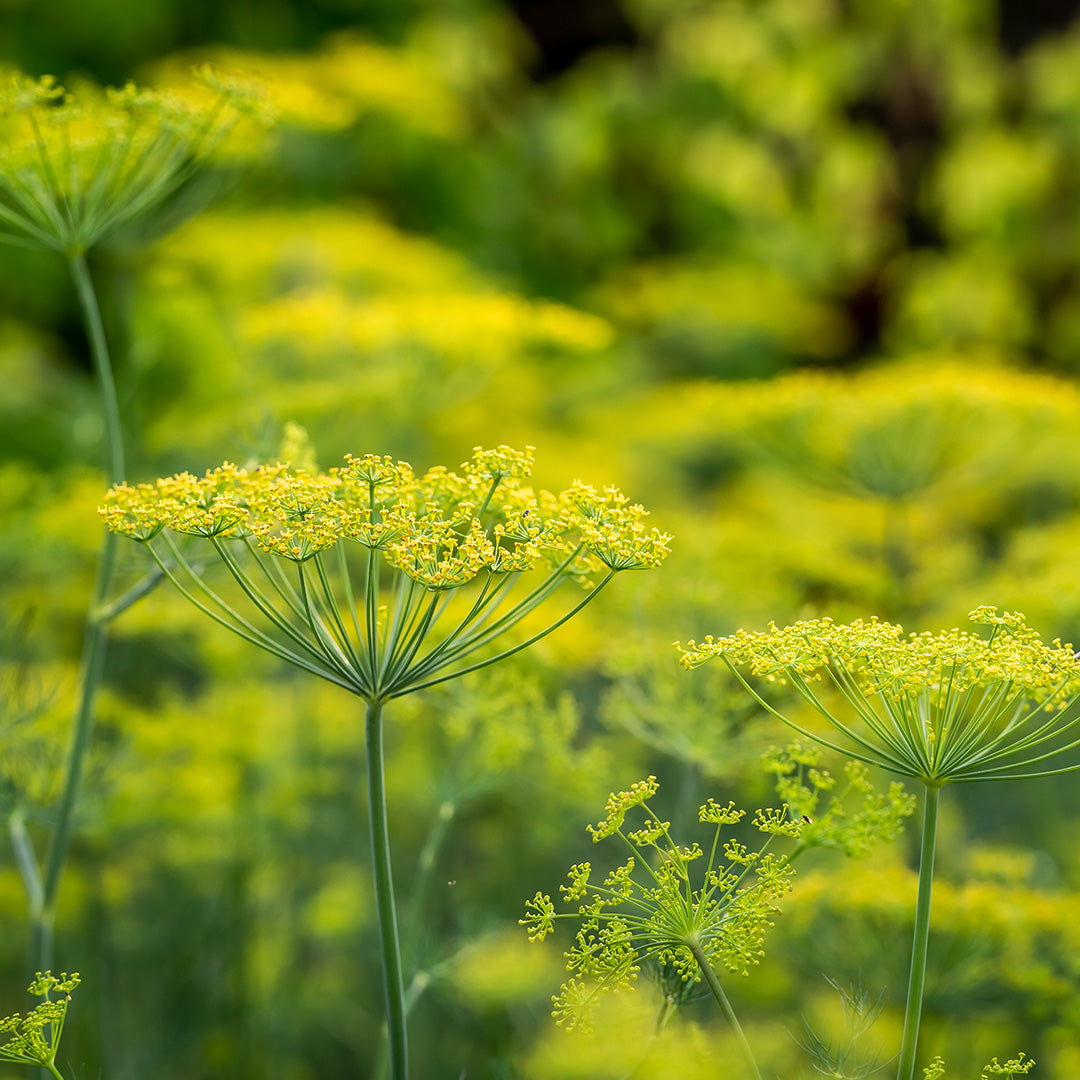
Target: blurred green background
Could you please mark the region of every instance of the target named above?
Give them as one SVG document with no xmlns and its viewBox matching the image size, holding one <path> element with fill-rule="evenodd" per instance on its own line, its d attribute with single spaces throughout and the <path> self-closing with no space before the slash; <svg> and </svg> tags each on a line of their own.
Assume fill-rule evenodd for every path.
<svg viewBox="0 0 1080 1080">
<path fill-rule="evenodd" d="M 66 79 L 147 80 L 200 58 L 261 75 L 282 117 L 273 153 L 244 169 L 217 175 L 93 256 L 118 370 L 133 481 L 276 453 L 287 421 L 304 425 L 323 468 L 368 451 L 451 468 L 479 444 L 535 445 L 541 487 L 617 483 L 677 538 L 662 570 L 624 577 L 582 617 L 512 664 L 394 707 L 388 749 L 391 824 L 410 972 L 421 975 L 411 1032 L 417 1076 L 529 1079 L 736 1076 L 728 1034 L 706 1004 L 691 1004 L 660 1040 L 648 1043 L 655 993 L 647 979 L 596 1037 L 566 1036 L 547 1017 L 563 966 L 558 945 L 528 946 L 517 924 L 525 897 L 555 888 L 571 861 L 604 858 L 584 834 L 609 792 L 655 772 L 674 823 L 686 828 L 707 795 L 753 807 L 771 800 L 759 754 L 786 737 L 716 671 L 681 672 L 671 641 L 818 614 L 952 626 L 981 602 L 1022 610 L 1046 638 L 1080 639 L 1080 24 L 1071 5 L 967 0 L 519 0 L 219 1 L 1 0 L 0 63 Z M 359 703 L 259 656 L 161 588 L 114 625 L 94 751 L 58 921 L 58 966 L 83 972 L 63 1056 L 77 1077 L 369 1078 L 382 1012 L 366 831 Z M 56 792 L 100 527 L 102 429 L 86 346 L 62 260 L 0 247 L 0 798 L 41 838 Z M 1080 1076 L 1080 792 L 1070 778 L 948 790 L 942 830 L 922 1055 L 944 1054 L 957 1078 L 1025 1048 L 1048 1080 Z M 837 1025 L 839 999 L 824 977 L 884 992 L 885 1011 L 870 1039 L 888 1059 L 898 1042 L 915 891 L 910 834 L 865 862 L 826 852 L 806 858 L 760 970 L 730 991 L 768 1076 L 812 1075 L 796 1042 L 802 1018 Z M 21 1009 L 27 941 L 23 890 L 7 848 L 0 869 L 0 1008 Z M 144 568 L 130 544 L 130 580 Z"/>
</svg>

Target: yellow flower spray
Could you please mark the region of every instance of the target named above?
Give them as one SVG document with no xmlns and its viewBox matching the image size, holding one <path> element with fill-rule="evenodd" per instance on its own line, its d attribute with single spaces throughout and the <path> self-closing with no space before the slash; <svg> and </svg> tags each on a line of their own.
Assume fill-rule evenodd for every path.
<svg viewBox="0 0 1080 1080">
<path fill-rule="evenodd" d="M 938 806 L 942 787 L 948 783 L 1040 777 L 1080 769 L 1080 762 L 1051 768 L 1051 760 L 1080 749 L 1080 656 L 1060 640 L 1046 646 L 1019 613 L 983 606 L 970 613 L 971 620 L 991 628 L 988 637 L 957 629 L 933 633 L 904 633 L 901 627 L 873 620 L 840 626 L 825 618 L 759 632 L 739 631 L 730 637 L 691 642 L 682 651 L 682 663 L 688 670 L 719 656 L 762 707 L 806 737 L 852 757 L 922 783 L 925 792 L 918 895 L 905 1019 L 897 1080 L 913 1080 L 925 978 Z M 777 709 L 743 673 L 743 668 L 767 684 L 790 684 L 838 736 L 834 738 L 806 727 Z M 818 681 L 831 684 L 844 708 L 838 710 L 814 687 Z"/>
<path fill-rule="evenodd" d="M 646 511 L 612 487 L 600 491 L 579 482 L 557 495 L 527 486 L 533 452 L 501 448 L 475 451 L 458 473 L 439 466 L 418 477 L 407 463 L 374 455 L 347 459 L 344 465 L 324 473 L 275 464 L 249 470 L 226 464 L 199 478 L 186 473 L 139 486 L 114 485 L 101 511 L 109 529 L 143 543 L 164 574 L 207 615 L 270 653 L 346 689 L 366 702 L 367 777 L 373 868 L 383 953 L 391 1077 L 407 1078 L 406 1005 L 392 882 L 383 765 L 383 707 L 388 701 L 500 661 L 546 636 L 579 611 L 621 571 L 656 566 L 667 556 L 669 536 L 645 525 Z M 566 607 L 515 643 L 505 644 L 508 634 L 568 583 L 586 587 Z M 177 538 L 192 535 L 222 563 L 230 593 L 212 583 L 199 565 L 189 560 Z"/>
</svg>

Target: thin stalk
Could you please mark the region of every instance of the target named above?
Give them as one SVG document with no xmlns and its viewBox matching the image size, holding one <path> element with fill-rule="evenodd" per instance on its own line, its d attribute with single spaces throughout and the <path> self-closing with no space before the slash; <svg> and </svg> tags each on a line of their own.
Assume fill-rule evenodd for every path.
<svg viewBox="0 0 1080 1080">
<path fill-rule="evenodd" d="M 755 1080 L 761 1080 L 761 1075 L 750 1045 L 731 1005 L 699 942 L 695 938 L 684 942 L 694 955 L 706 982 L 739 1040 Z"/>
<path fill-rule="evenodd" d="M 74 813 L 94 723 L 96 699 L 103 675 L 107 636 L 107 622 L 102 616 L 114 577 L 118 534 L 105 531 L 98 560 L 86 625 L 82 656 L 79 698 L 71 731 L 57 816 L 45 859 L 40 906 L 36 905 L 31 914 L 32 953 L 38 970 L 48 970 L 52 965 L 53 919 L 63 871 L 67 859 L 73 827 Z M 108 473 L 111 484 L 123 482 L 125 469 L 119 408 L 112 368 L 96 294 L 82 252 L 69 256 L 69 264 L 83 317 L 102 398 Z"/>
<path fill-rule="evenodd" d="M 413 970 L 418 967 L 417 960 L 419 935 L 423 914 L 423 903 L 439 853 L 455 816 L 455 804 L 450 798 L 442 802 L 430 827 L 417 863 L 417 876 L 404 917 L 404 932 L 401 936 L 401 942 Z M 418 970 L 413 976 L 405 994 L 405 1010 L 408 1015 L 431 981 L 430 971 Z M 379 1046 L 371 1074 L 374 1080 L 385 1080 L 388 1067 L 388 1029 L 385 1023 L 380 1033 Z"/>
<path fill-rule="evenodd" d="M 111 363 L 96 293 L 83 254 L 77 253 L 69 256 L 69 263 L 90 346 L 95 373 L 101 390 L 105 425 L 106 458 L 110 485 L 120 484 L 124 479 L 125 468 L 119 405 Z"/>
<path fill-rule="evenodd" d="M 415 969 L 425 899 L 441 849 L 455 817 L 457 807 L 452 798 L 448 798 L 440 804 L 429 830 L 417 862 L 417 875 L 407 907 L 404 925 L 403 943 L 411 965 Z"/>
<path fill-rule="evenodd" d="M 405 996 L 393 886 L 384 777 L 381 701 L 368 701 L 366 716 L 367 770 L 371 850 L 377 909 L 383 958 L 383 976 L 389 1048 L 391 1080 L 408 1080 Z"/>
<path fill-rule="evenodd" d="M 930 920 L 931 895 L 940 786 L 927 785 L 925 789 L 923 830 L 921 843 L 919 880 L 909 984 L 897 1080 L 913 1080 L 924 989 Z"/>
<path fill-rule="evenodd" d="M 31 912 L 39 911 L 43 902 L 43 889 L 36 855 L 26 827 L 22 809 L 16 809 L 10 815 L 8 820 L 9 832 L 16 863 L 29 901 Z M 36 963 L 36 957 L 32 957 L 31 961 Z"/>
</svg>

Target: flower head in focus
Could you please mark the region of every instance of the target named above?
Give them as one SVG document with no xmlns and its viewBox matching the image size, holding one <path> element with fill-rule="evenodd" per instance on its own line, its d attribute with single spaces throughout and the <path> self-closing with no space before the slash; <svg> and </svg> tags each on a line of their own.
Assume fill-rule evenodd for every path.
<svg viewBox="0 0 1080 1080">
<path fill-rule="evenodd" d="M 479 449 L 456 471 L 438 465 L 418 476 L 409 464 L 373 454 L 347 458 L 344 465 L 322 473 L 277 463 L 246 470 L 227 463 L 198 478 L 185 472 L 150 484 L 113 486 L 100 510 L 109 529 L 143 543 L 175 583 L 212 616 L 264 648 L 370 698 L 390 697 L 493 661 L 504 653 L 463 666 L 465 656 L 491 645 L 569 581 L 592 587 L 564 614 L 511 652 L 555 629 L 619 571 L 660 565 L 671 537 L 642 523 L 646 512 L 612 487 L 600 494 L 579 482 L 560 496 L 528 486 L 533 451 L 500 447 Z M 214 589 L 186 558 L 177 540 L 183 535 L 210 543 L 244 597 L 271 625 L 263 631 Z M 530 583 L 516 591 L 519 578 Z"/>
<path fill-rule="evenodd" d="M 53 976 L 51 972 L 38 973 L 28 989 L 29 994 L 44 999 L 25 1016 L 17 1013 L 0 1019 L 0 1037 L 7 1034 L 7 1041 L 0 1045 L 0 1060 L 22 1064 L 44 1066 L 55 1074 L 55 1060 L 61 1038 L 72 991 L 79 985 L 80 978 L 77 973 Z M 54 998 L 49 995 L 55 992 L 60 996 Z"/>
</svg>

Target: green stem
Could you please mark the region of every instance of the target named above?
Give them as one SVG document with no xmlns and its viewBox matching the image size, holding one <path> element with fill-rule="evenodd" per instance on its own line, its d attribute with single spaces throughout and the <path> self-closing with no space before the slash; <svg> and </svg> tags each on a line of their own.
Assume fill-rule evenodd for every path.
<svg viewBox="0 0 1080 1080">
<path fill-rule="evenodd" d="M 925 792 L 923 829 L 921 843 L 919 881 L 910 972 L 901 1050 L 897 1076 L 898 1080 L 913 1080 L 924 989 L 929 931 L 932 883 L 940 786 L 926 785 Z"/>
<path fill-rule="evenodd" d="M 399 938 L 393 889 L 384 779 L 381 701 L 368 701 L 366 717 L 367 766 L 370 836 L 377 911 L 383 957 L 383 976 L 390 1057 L 390 1075 L 393 1080 L 407 1080 L 408 1072 L 406 1029 L 406 1012 Z"/>
<path fill-rule="evenodd" d="M 71 730 L 61 794 L 54 827 L 45 859 L 40 904 L 32 905 L 31 918 L 32 953 L 39 971 L 52 967 L 52 939 L 55 908 L 72 834 L 75 808 L 94 722 L 96 698 L 103 674 L 107 636 L 106 622 L 102 615 L 114 576 L 118 536 L 106 530 L 99 555 L 84 636 L 79 697 Z M 120 483 L 124 476 L 124 460 L 119 409 L 111 363 L 95 292 L 83 255 L 79 253 L 69 256 L 69 263 L 88 337 L 95 370 L 101 391 L 105 428 L 106 458 L 110 483 Z"/>
<path fill-rule="evenodd" d="M 110 485 L 124 481 L 125 467 L 119 405 L 112 367 L 95 290 L 83 253 L 69 256 L 69 264 L 90 346 L 94 368 L 101 392 L 105 430 L 106 458 Z"/>
<path fill-rule="evenodd" d="M 40 909 L 43 902 L 43 890 L 37 858 L 26 827 L 22 809 L 18 808 L 10 813 L 8 821 L 9 833 L 16 862 L 32 912 Z M 36 962 L 36 956 L 31 958 L 31 963 Z"/>
<path fill-rule="evenodd" d="M 412 969 L 416 970 L 419 936 L 424 908 L 423 901 L 430 883 L 439 853 L 456 813 L 456 806 L 453 800 L 447 799 L 440 804 L 418 859 L 417 876 L 404 918 L 404 933 L 399 937 Z M 419 971 L 413 977 L 405 995 L 406 1016 L 410 1013 L 431 980 L 428 972 Z M 388 1066 L 388 1048 L 387 1029 L 384 1025 L 380 1038 L 379 1049 L 371 1075 L 376 1080 L 385 1080 Z"/>
<path fill-rule="evenodd" d="M 693 954 L 706 982 L 740 1041 L 753 1077 L 757 1080 L 761 1080 L 761 1075 L 750 1045 L 729 1001 L 699 942 L 695 939 L 689 939 L 686 944 Z"/>
</svg>

